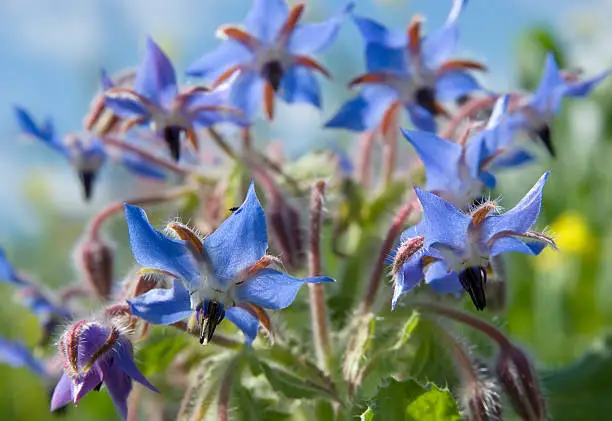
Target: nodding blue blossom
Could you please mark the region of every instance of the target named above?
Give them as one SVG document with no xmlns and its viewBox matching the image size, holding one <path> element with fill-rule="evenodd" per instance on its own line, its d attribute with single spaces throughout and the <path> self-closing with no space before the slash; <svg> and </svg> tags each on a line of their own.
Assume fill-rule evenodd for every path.
<svg viewBox="0 0 612 421">
<path fill-rule="evenodd" d="M 144 377 L 135 364 L 133 358 L 133 347 L 131 342 L 120 326 L 111 319 L 100 321 L 93 321 L 82 320 L 70 327 L 58 340 L 58 347 L 59 355 L 63 363 L 64 371 L 53 393 L 51 401 L 51 411 L 59 409 L 71 401 L 76 405 L 85 395 L 93 390 L 99 390 L 104 383 L 117 410 L 124 420 L 127 416 L 127 399 L 132 387 L 132 380 L 137 381 L 151 390 L 157 392 L 156 388 Z"/>
<path fill-rule="evenodd" d="M 101 136 L 90 132 L 86 132 L 81 134 L 67 133 L 63 138 L 58 135 L 51 119 L 47 119 L 43 124 L 37 124 L 28 111 L 16 106 L 15 111 L 18 123 L 22 132 L 41 141 L 68 159 L 77 171 L 83 188 L 84 198 L 88 201 L 92 196 L 94 183 L 101 168 L 105 162 L 109 154 Z M 130 171 L 140 176 L 155 179 L 165 179 L 165 174 L 153 165 L 131 152 L 124 152 L 119 155 L 119 161 Z"/>
<path fill-rule="evenodd" d="M 4 250 L 1 246 L 0 249 L 0 282 L 7 282 L 19 286 L 28 286 L 29 282 L 19 273 L 15 269 L 8 259 Z"/>
<path fill-rule="evenodd" d="M 228 94 L 228 87 L 223 85 L 213 92 L 202 86 L 196 86 L 180 91 L 177 82 L 174 68 L 168 57 L 152 39 L 148 38 L 144 57 L 138 69 L 133 88 L 120 87 L 108 89 L 105 94 L 105 102 L 117 115 L 126 120 L 122 130 L 127 130 L 136 125 L 149 124 L 154 131 L 166 141 L 172 156 L 176 160 L 180 159 L 181 139 L 183 132 L 194 150 L 198 150 L 198 142 L 196 127 L 207 127 L 223 121 L 229 121 L 242 126 L 248 124 L 240 111 L 227 106 Z"/>
<path fill-rule="evenodd" d="M 496 180 L 490 170 L 494 165 L 497 157 L 505 152 L 502 148 L 509 137 L 507 133 L 507 126 L 503 123 L 508 104 L 508 96 L 503 96 L 497 101 L 492 114 L 486 125 L 474 135 L 469 136 L 470 127 L 466 129 L 465 135 L 456 143 L 439 137 L 430 132 L 402 130 L 404 137 L 412 144 L 422 161 L 426 172 L 426 189 L 444 198 L 455 205 L 461 208 L 472 203 L 474 199 L 480 198 L 484 188 L 495 188 Z"/>
<path fill-rule="evenodd" d="M 467 291 L 477 309 L 482 311 L 486 306 L 485 286 L 491 258 L 507 252 L 518 252 L 537 255 L 547 246 L 555 247 L 554 240 L 547 235 L 530 230 L 540 214 L 543 188 L 549 173 L 545 173 L 516 206 L 503 214 L 495 214 L 498 207 L 496 202 L 488 201 L 474 208 L 468 215 L 448 202 L 432 193 L 416 188 L 416 193 L 424 210 L 422 222 L 402 233 L 401 243 L 395 252 L 393 270 L 395 285 L 393 304 L 395 306 L 400 296 L 415 287 L 423 278 L 436 292 L 455 293 L 463 289 Z"/>
<path fill-rule="evenodd" d="M 200 325 L 200 343 L 206 343 L 212 339 L 216 327 L 224 318 L 234 323 L 244 334 L 249 345 L 255 338 L 260 323 L 269 330 L 269 320 L 263 309 L 282 309 L 290 306 L 303 283 L 333 282 L 329 277 L 318 277 L 299 279 L 272 268 L 280 260 L 267 254 L 268 240 L 265 215 L 251 183 L 244 202 L 216 230 L 202 241 L 192 230 L 182 224 L 172 223 L 167 226 L 176 233 L 181 240 L 169 238 L 151 226 L 143 210 L 135 206 L 125 205 L 131 247 L 136 261 L 144 267 L 164 272 L 175 278 L 171 289 L 155 289 L 129 301 L 132 314 L 156 324 L 171 324 L 187 318 L 196 312 Z"/>
<path fill-rule="evenodd" d="M 273 119 L 275 94 L 279 94 L 283 100 L 289 103 L 304 102 L 321 107 L 320 87 L 312 71 L 316 71 L 330 78 L 329 72 L 310 56 L 328 48 L 334 40 L 345 15 L 353 6 L 352 2 L 347 5 L 341 13 L 323 22 L 312 24 L 299 24 L 304 8 L 304 4 L 298 3 L 290 9 L 285 0 L 255 0 L 244 22 L 244 30 L 236 26 L 221 26 L 218 32 L 225 40 L 216 50 L 203 56 L 188 68 L 187 73 L 192 76 L 204 77 L 217 85 L 237 74 L 232 83 L 231 94 L 231 104 L 243 110 L 251 119 L 257 113 L 263 98 L 265 111 L 269 119 Z"/>
<path fill-rule="evenodd" d="M 583 97 L 587 95 L 612 72 L 608 70 L 590 79 L 578 81 L 575 75 L 568 75 L 561 72 L 552 53 L 548 53 L 543 74 L 539 85 L 533 95 L 517 105 L 511 115 L 508 123 L 513 131 L 524 132 L 531 137 L 540 139 L 551 155 L 555 154 L 551 134 L 550 125 L 555 115 L 560 112 L 562 101 L 565 97 Z"/>
<path fill-rule="evenodd" d="M 451 59 L 451 55 L 456 51 L 458 42 L 458 18 L 468 0 L 455 0 L 446 22 L 438 31 L 426 36 L 421 36 L 421 17 L 415 15 L 406 32 L 390 30 L 368 18 L 355 16 L 354 20 L 366 42 L 366 59 L 367 73 L 352 80 L 348 86 L 366 85 L 358 96 L 347 102 L 327 124 L 327 127 L 335 127 L 358 131 L 369 131 L 381 126 L 385 132 L 388 118 L 401 107 L 405 108 L 412 122 L 418 129 L 432 132 L 436 131 L 435 117 L 439 115 L 448 116 L 448 112 L 442 106 L 441 101 L 455 101 L 480 88 L 477 82 L 467 70 L 485 70 L 484 65 L 474 61 Z"/>
<path fill-rule="evenodd" d="M 38 360 L 22 342 L 10 341 L 0 335 L 0 362 L 4 363 L 16 368 L 23 367 L 27 368 L 34 373 L 40 376 L 46 377 L 48 374 L 42 361 Z"/>
</svg>

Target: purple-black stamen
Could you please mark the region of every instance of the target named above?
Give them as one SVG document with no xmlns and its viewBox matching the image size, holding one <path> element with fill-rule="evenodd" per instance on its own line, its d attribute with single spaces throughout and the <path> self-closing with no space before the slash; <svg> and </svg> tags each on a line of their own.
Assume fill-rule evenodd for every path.
<svg viewBox="0 0 612 421">
<path fill-rule="evenodd" d="M 168 126 L 163 129 L 163 136 L 170 150 L 172 156 L 175 161 L 178 161 L 180 157 L 180 145 L 181 133 L 185 130 L 178 126 Z"/>
<path fill-rule="evenodd" d="M 459 279 L 464 290 L 467 291 L 477 310 L 482 311 L 486 306 L 486 292 L 485 292 L 487 277 L 486 269 L 482 267 L 471 267 L 466 269 L 459 274 Z"/>
<path fill-rule="evenodd" d="M 546 148 L 549 152 L 551 156 L 555 157 L 555 152 L 553 147 L 550 127 L 548 124 L 544 124 L 543 126 L 535 131 L 535 135 L 543 142 Z"/>
<path fill-rule="evenodd" d="M 81 181 L 83 188 L 84 197 L 86 201 L 89 201 L 91 198 L 93 190 L 93 186 L 96 176 L 95 171 L 87 170 L 79 171 L 79 177 Z"/>
<path fill-rule="evenodd" d="M 434 88 L 428 87 L 421 87 L 416 91 L 415 96 L 416 103 L 420 106 L 428 111 L 433 115 L 437 114 L 436 113 L 436 109 L 435 92 Z"/>
<path fill-rule="evenodd" d="M 224 318 L 225 314 L 224 308 L 222 304 L 214 300 L 206 300 L 202 307 L 202 316 L 200 319 L 200 343 L 203 344 L 210 342 L 214 334 L 217 325 L 221 323 Z"/>
<path fill-rule="evenodd" d="M 274 60 L 269 62 L 264 65 L 262 70 L 263 76 L 271 85 L 274 91 L 276 92 L 280 85 L 284 72 L 283 68 L 281 64 L 278 60 Z"/>
</svg>

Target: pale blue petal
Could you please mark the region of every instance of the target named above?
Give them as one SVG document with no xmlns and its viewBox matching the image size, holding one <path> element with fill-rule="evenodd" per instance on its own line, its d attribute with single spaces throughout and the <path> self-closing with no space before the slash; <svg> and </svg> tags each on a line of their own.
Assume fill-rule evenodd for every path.
<svg viewBox="0 0 612 421">
<path fill-rule="evenodd" d="M 230 104 L 236 108 L 243 111 L 248 118 L 251 119 L 256 115 L 259 110 L 263 100 L 263 96 L 264 80 L 256 71 L 248 71 L 240 72 L 231 85 L 230 98 Z"/>
<path fill-rule="evenodd" d="M 489 253 L 492 258 L 502 253 L 515 252 L 532 255 L 537 255 L 546 247 L 545 243 L 537 242 L 531 242 L 527 243 L 516 237 L 506 236 L 495 240 L 492 245 Z"/>
<path fill-rule="evenodd" d="M 411 104 L 406 106 L 410 119 L 413 124 L 417 129 L 425 131 L 434 133 L 437 131 L 437 127 L 434 116 L 428 111 L 420 106 Z"/>
<path fill-rule="evenodd" d="M 405 32 L 401 31 L 390 30 L 374 20 L 364 17 L 353 15 L 353 20 L 357 26 L 360 32 L 367 44 L 371 43 L 382 44 L 392 48 L 401 48 L 407 46 L 407 38 Z"/>
<path fill-rule="evenodd" d="M 538 218 L 541 209 L 542 197 L 542 191 L 550 172 L 546 172 L 516 206 L 503 214 L 488 216 L 482 223 L 482 238 L 484 243 L 488 244 L 494 236 L 500 233 L 509 233 L 522 234 L 528 231 Z"/>
<path fill-rule="evenodd" d="M 125 204 L 125 211 L 132 252 L 136 261 L 144 267 L 169 272 L 191 284 L 199 282 L 199 274 L 193 254 L 184 241 L 169 238 L 153 228 L 149 222 L 144 211 L 136 206 Z"/>
<path fill-rule="evenodd" d="M 51 400 L 50 411 L 54 411 L 66 405 L 73 400 L 73 384 L 71 378 L 63 372 L 53 392 Z"/>
<path fill-rule="evenodd" d="M 291 53 L 299 55 L 309 55 L 321 52 L 330 46 L 336 38 L 341 25 L 347 15 L 354 7 L 354 2 L 349 2 L 341 12 L 324 22 L 300 25 L 295 28 L 289 40 L 287 48 Z"/>
<path fill-rule="evenodd" d="M 446 102 L 454 101 L 460 97 L 481 89 L 480 86 L 476 80 L 470 73 L 459 70 L 455 70 L 446 72 L 436 79 L 436 98 L 441 101 Z"/>
<path fill-rule="evenodd" d="M 392 309 L 394 309 L 400 297 L 404 294 L 416 287 L 423 278 L 423 270 L 422 259 L 425 250 L 421 249 L 413 255 L 411 257 L 405 264 L 404 263 L 394 278 L 394 291 L 392 301 Z"/>
<path fill-rule="evenodd" d="M 458 19 L 468 2 L 468 0 L 453 0 L 453 5 L 449 14 L 446 22 L 442 28 L 424 38 L 422 48 L 425 66 L 430 69 L 434 69 L 444 61 L 450 58 L 453 53 L 457 50 L 459 39 Z"/>
<path fill-rule="evenodd" d="M 258 333 L 259 323 L 258 319 L 246 310 L 239 307 L 228 307 L 225 311 L 225 318 L 238 327 L 244 334 L 247 344 L 251 345 Z"/>
<path fill-rule="evenodd" d="M 159 180 L 164 180 L 167 174 L 156 165 L 144 160 L 140 156 L 133 153 L 126 152 L 121 155 L 120 160 L 123 165 L 130 171 L 135 174 L 144 177 Z"/>
<path fill-rule="evenodd" d="M 277 36 L 285 21 L 288 16 L 289 10 L 285 0 L 255 0 L 245 19 L 244 24 L 248 32 L 266 44 L 272 43 Z"/>
<path fill-rule="evenodd" d="M 0 362 L 7 364 L 13 367 L 26 367 L 36 374 L 43 376 L 47 374 L 41 362 L 36 359 L 32 354 L 29 349 L 25 347 L 22 343 L 10 341 L 0 336 Z"/>
<path fill-rule="evenodd" d="M 501 168 L 504 167 L 514 167 L 522 165 L 535 159 L 533 155 L 522 149 L 518 149 L 501 154 L 500 158 L 495 158 L 492 163 L 492 166 Z"/>
<path fill-rule="evenodd" d="M 388 72 L 406 76 L 411 72 L 407 62 L 407 55 L 404 48 L 397 49 L 395 48 L 391 48 L 382 44 L 372 43 L 366 45 L 365 51 L 366 63 L 366 68 L 369 73 Z"/>
<path fill-rule="evenodd" d="M 297 66 L 293 66 L 285 73 L 281 81 L 280 90 L 281 96 L 287 103 L 304 102 L 311 104 L 319 109 L 321 105 L 320 87 L 312 71 L 306 68 Z"/>
<path fill-rule="evenodd" d="M 554 91 L 565 83 L 561 76 L 560 72 L 553 54 L 554 53 L 550 52 L 547 55 L 543 74 L 539 85 L 537 89 L 534 93 L 530 101 L 531 106 L 540 112 L 547 113 L 552 104 L 550 103 Z"/>
<path fill-rule="evenodd" d="M 104 100 L 106 105 L 116 114 L 120 117 L 125 119 L 142 118 L 140 117 L 150 118 L 150 111 L 148 107 L 135 97 L 122 93 L 106 93 Z"/>
<path fill-rule="evenodd" d="M 414 188 L 423 208 L 423 221 L 422 223 L 425 249 L 437 245 L 448 247 L 455 250 L 462 250 L 466 247 L 468 228 L 472 220 L 471 218 L 463 213 L 448 202 L 432 193 L 416 188 Z"/>
<path fill-rule="evenodd" d="M 172 324 L 190 317 L 193 313 L 191 306 L 189 291 L 185 287 L 182 281 L 174 279 L 171 289 L 153 289 L 128 301 L 131 313 L 142 319 L 154 324 L 167 325 Z"/>
<path fill-rule="evenodd" d="M 232 66 L 247 62 L 251 60 L 253 55 L 246 47 L 239 43 L 230 39 L 223 42 L 211 52 L 203 56 L 191 64 L 186 71 L 187 76 L 202 77 L 211 82 L 215 80 L 224 72 Z"/>
<path fill-rule="evenodd" d="M 15 271 L 12 265 L 9 261 L 2 247 L 0 247 L 0 282 L 6 281 L 14 284 L 24 286 L 29 284 L 20 278 Z"/>
<path fill-rule="evenodd" d="M 392 89 L 386 86 L 379 85 L 364 87 L 360 94 L 353 99 L 346 102 L 334 116 L 326 123 L 325 127 L 334 128 L 343 128 L 354 131 L 369 131 L 375 129 L 381 122 L 383 115 L 397 98 L 397 93 Z"/>
<path fill-rule="evenodd" d="M 132 388 L 132 381 L 127 375 L 126 376 L 118 365 L 111 364 L 106 371 L 104 378 L 104 384 L 110 396 L 117 411 L 123 420 L 126 420 L 128 412 L 127 400 Z"/>
<path fill-rule="evenodd" d="M 441 138 L 432 133 L 428 132 L 416 131 L 401 129 L 402 134 L 409 141 L 416 150 L 423 163 L 426 172 L 427 184 L 427 189 L 431 191 L 447 191 L 452 190 L 454 186 L 460 178 L 459 167 L 462 154 L 462 147 L 455 143 Z"/>
<path fill-rule="evenodd" d="M 469 139 L 465 147 L 465 159 L 464 159 L 469 175 L 473 179 L 478 179 L 484 162 L 489 156 L 489 152 L 487 148 L 486 139 L 480 132 L 479 135 Z"/>
<path fill-rule="evenodd" d="M 204 241 L 204 248 L 215 271 L 218 281 L 224 284 L 232 280 L 243 271 L 249 268 L 265 255 L 268 245 L 266 221 L 263 209 L 257 197 L 253 183 L 250 184 L 245 200 L 241 206 L 236 210 L 210 235 Z"/>
<path fill-rule="evenodd" d="M 107 90 L 112 88 L 114 87 L 114 83 L 112 79 L 108 73 L 103 67 L 100 72 L 101 84 L 103 90 Z"/>
<path fill-rule="evenodd" d="M 433 290 L 439 293 L 456 293 L 462 291 L 462 286 L 459 280 L 457 273 L 451 269 L 442 261 L 437 261 L 429 265 L 425 273 L 425 280 L 427 284 L 431 286 Z"/>
<path fill-rule="evenodd" d="M 65 145 L 61 141 L 60 137 L 55 133 L 54 126 L 51 120 L 47 119 L 43 125 L 37 125 L 28 111 L 20 107 L 14 107 L 17 121 L 21 131 L 26 134 L 34 137 L 42 141 L 52 148 L 66 156 L 68 156 L 69 152 Z"/>
<path fill-rule="evenodd" d="M 506 94 L 499 97 L 496 101 L 492 111 L 491 115 L 488 120 L 486 128 L 488 130 L 492 129 L 500 124 L 505 117 L 508 110 L 508 107 L 510 95 Z"/>
<path fill-rule="evenodd" d="M 170 102 L 174 99 L 178 91 L 175 72 L 173 67 L 168 57 L 151 38 L 147 38 L 145 54 L 136 75 L 134 86 L 135 91 L 162 107 L 169 106 Z"/>
<path fill-rule="evenodd" d="M 132 345 L 126 340 L 121 340 L 118 346 L 114 347 L 116 360 L 113 361 L 113 365 L 116 361 L 125 374 L 126 374 L 131 378 L 154 392 L 159 392 L 145 377 L 134 363 Z"/>
</svg>

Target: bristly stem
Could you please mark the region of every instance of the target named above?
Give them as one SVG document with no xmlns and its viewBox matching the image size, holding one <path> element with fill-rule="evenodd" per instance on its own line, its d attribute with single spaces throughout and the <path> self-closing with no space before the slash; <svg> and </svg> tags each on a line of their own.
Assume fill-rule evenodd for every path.
<svg viewBox="0 0 612 421">
<path fill-rule="evenodd" d="M 381 282 L 383 277 L 383 273 L 386 259 L 392 249 L 394 244 L 401 232 L 404 226 L 406 220 L 410 215 L 418 206 L 416 196 L 411 195 L 397 212 L 393 218 L 391 226 L 382 244 L 381 249 L 376 261 L 363 299 L 358 313 L 363 314 L 370 312 L 378 291 Z"/>
<path fill-rule="evenodd" d="M 192 191 L 192 187 L 178 187 L 180 188 L 170 189 L 155 195 L 133 199 L 129 199 L 125 201 L 112 203 L 106 207 L 93 218 L 90 223 L 88 229 L 88 236 L 93 239 L 96 238 L 103 223 L 110 217 L 116 213 L 122 211 L 125 203 L 142 206 L 140 205 L 157 204 L 177 199 Z"/>
<path fill-rule="evenodd" d="M 221 150 L 234 160 L 237 160 L 237 156 L 232 148 L 225 140 L 221 134 L 214 129 L 211 126 L 208 130 L 209 135 Z"/>
<path fill-rule="evenodd" d="M 119 148 L 137 154 L 143 159 L 164 168 L 179 174 L 185 175 L 190 173 L 192 171 L 175 163 L 156 156 L 140 148 L 130 144 L 122 140 L 107 136 L 101 138 L 105 144 Z"/>
<path fill-rule="evenodd" d="M 250 127 L 247 127 L 242 129 L 242 143 L 243 149 L 245 153 L 249 153 L 251 151 L 252 147 L 252 139 Z"/>
<path fill-rule="evenodd" d="M 229 412 L 229 404 L 233 382 L 240 363 L 238 360 L 241 357 L 237 356 L 228 366 L 221 382 L 218 396 L 217 413 L 217 421 L 230 421 Z"/>
<path fill-rule="evenodd" d="M 320 366 L 325 372 L 329 373 L 331 363 L 332 353 L 328 328 L 328 320 L 324 286 L 321 284 L 308 284 L 311 310 L 311 320 L 315 346 L 318 360 Z M 313 277 L 317 276 L 321 276 L 322 269 L 320 245 L 323 202 L 326 185 L 324 181 L 320 180 L 313 187 L 310 204 L 309 250 L 308 255 L 309 276 Z"/>
<path fill-rule="evenodd" d="M 372 171 L 372 156 L 375 138 L 375 131 L 369 131 L 361 134 L 360 137 L 358 153 L 356 165 L 356 178 L 365 190 L 371 187 Z"/>
<path fill-rule="evenodd" d="M 386 130 L 382 130 L 383 141 L 382 158 L 381 173 L 383 186 L 387 186 L 392 182 L 396 166 L 397 144 L 397 123 L 398 119 L 397 110 L 390 110 L 390 114 L 388 118 L 388 125 L 385 126 Z"/>
<path fill-rule="evenodd" d="M 462 105 L 452 118 L 439 133 L 438 136 L 445 139 L 452 140 L 456 134 L 458 128 L 464 120 L 476 114 L 477 112 L 493 105 L 498 98 L 495 96 L 487 96 L 483 98 L 473 98 Z"/>
</svg>

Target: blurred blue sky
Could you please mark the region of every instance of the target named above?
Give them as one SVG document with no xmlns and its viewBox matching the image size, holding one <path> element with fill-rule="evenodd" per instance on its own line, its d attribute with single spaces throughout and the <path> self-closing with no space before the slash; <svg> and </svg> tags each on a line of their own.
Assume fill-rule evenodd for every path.
<svg viewBox="0 0 612 421">
<path fill-rule="evenodd" d="M 99 68 L 103 66 L 112 72 L 137 64 L 144 44 L 145 36 L 149 34 L 167 49 L 180 74 L 186 65 L 216 45 L 215 30 L 220 24 L 241 21 L 250 4 L 248 0 L 4 0 L 0 4 L 0 154 L 0 187 L 3 197 L 19 198 L 23 179 L 35 165 L 43 173 L 60 177 L 59 202 L 65 202 L 65 208 L 84 208 L 77 185 L 68 169 L 53 170 L 63 159 L 40 145 L 21 141 L 12 112 L 12 105 L 19 104 L 31 109 L 37 117 L 53 116 L 59 132 L 78 130 L 91 98 L 97 87 Z M 461 19 L 462 47 L 466 56 L 484 61 L 491 70 L 484 83 L 492 89 L 506 89 L 512 86 L 514 43 L 522 29 L 534 23 L 545 23 L 556 27 L 575 3 L 570 0 L 513 0 L 472 0 Z M 349 94 L 343 87 L 347 81 L 362 71 L 361 40 L 353 24 L 347 21 L 335 46 L 324 54 L 322 61 L 333 71 L 333 83 L 324 82 L 324 87 L 328 92 L 321 117 L 314 111 L 298 106 L 290 110 L 280 110 L 287 117 L 278 120 L 291 123 L 289 133 L 274 123 L 284 136 L 292 136 L 291 148 L 302 153 L 306 147 L 306 141 L 321 124 Z M 443 22 L 450 7 L 450 0 L 356 0 L 356 13 L 373 17 L 391 26 L 403 28 L 415 12 L 426 16 L 428 28 L 435 28 Z M 341 8 L 345 0 L 308 1 L 306 20 L 315 20 Z M 0 207 L 1 221 L 20 213 L 21 200 Z M 337 132 L 324 135 L 329 139 L 338 136 Z M 0 228 L 0 236 L 7 233 L 9 228 Z"/>
</svg>

